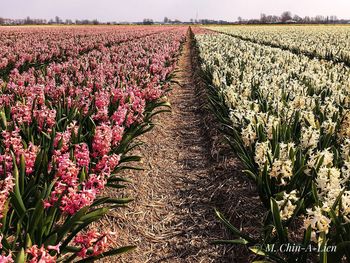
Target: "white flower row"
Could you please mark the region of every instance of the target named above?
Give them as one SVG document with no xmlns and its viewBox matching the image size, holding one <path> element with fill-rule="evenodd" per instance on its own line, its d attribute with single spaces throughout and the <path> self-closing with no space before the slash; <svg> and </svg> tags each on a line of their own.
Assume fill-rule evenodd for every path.
<svg viewBox="0 0 350 263">
<path fill-rule="evenodd" d="M 269 25 L 263 26 L 246 26 L 214 27 L 209 27 L 212 29 L 231 34 L 255 41 L 259 43 L 265 43 L 280 46 L 291 50 L 305 52 L 326 58 L 326 57 L 341 61 L 350 61 L 350 26 L 340 25 L 334 26 L 322 25 L 317 25 L 297 26 L 293 25 L 287 26 L 273 26 Z"/>
<path fill-rule="evenodd" d="M 298 167 L 296 161 L 295 152 L 300 151 L 305 158 L 307 168 L 303 171 L 301 181 L 311 177 L 317 188 L 320 204 L 315 204 L 306 211 L 304 223 L 306 227 L 311 226 L 314 238 L 322 232 L 327 234 L 330 226 L 330 220 L 328 213 L 340 193 L 344 190 L 342 197 L 342 213 L 344 220 L 349 221 L 350 217 L 350 192 L 348 188 L 350 173 L 350 96 L 350 69 L 342 64 L 336 64 L 291 53 L 280 49 L 263 46 L 221 34 L 196 35 L 202 63 L 202 69 L 211 76 L 213 85 L 224 94 L 226 106 L 230 109 L 230 117 L 233 127 L 240 132 L 242 143 L 245 148 L 251 150 L 252 156 L 260 174 L 267 168 L 269 177 L 282 189 L 287 189 Z M 286 220 L 291 217 L 301 194 L 301 189 L 296 188 L 288 192 L 284 190 L 278 194 L 282 197 L 277 201 L 282 219 Z M 295 134 L 291 127 L 287 127 L 288 136 L 279 135 L 276 142 L 276 131 L 282 131 L 281 126 L 290 125 L 299 115 L 298 128 L 299 132 Z M 333 138 L 334 146 L 327 143 L 327 138 Z M 334 160 L 333 151 L 339 151 L 339 156 Z M 299 38 L 303 39 L 304 33 L 300 33 Z M 308 43 L 300 41 L 301 46 Z M 251 29 L 247 34 L 253 34 Z M 236 31 L 240 28 L 232 27 Z M 284 142 L 281 138 L 288 138 Z M 267 32 L 263 27 L 262 32 Z M 274 31 L 279 32 L 278 28 Z"/>
</svg>

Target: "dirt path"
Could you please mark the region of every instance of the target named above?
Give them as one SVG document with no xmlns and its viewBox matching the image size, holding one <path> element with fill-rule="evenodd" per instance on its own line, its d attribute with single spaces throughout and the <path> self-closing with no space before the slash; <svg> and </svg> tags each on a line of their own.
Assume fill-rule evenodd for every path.
<svg viewBox="0 0 350 263">
<path fill-rule="evenodd" d="M 227 212 L 240 221 L 245 212 L 244 203 L 242 209 L 238 210 L 237 205 L 241 203 L 240 195 L 244 194 L 248 199 L 252 198 L 248 193 L 253 191 L 251 185 L 247 182 L 237 178 L 237 168 L 235 159 L 221 154 L 217 161 L 212 158 L 212 144 L 215 138 L 208 134 L 208 128 L 211 124 L 201 106 L 203 102 L 195 82 L 191 62 L 191 42 L 188 36 L 179 60 L 177 78 L 181 85 L 175 85 L 169 97 L 172 105 L 172 114 L 160 114 L 156 119 L 157 126 L 154 130 L 141 138 L 146 144 L 139 149 L 139 154 L 144 156 L 143 163 L 145 171 L 127 172 L 125 176 L 133 181 L 126 191 L 127 196 L 132 196 L 136 200 L 127 208 L 118 210 L 105 221 L 105 228 L 110 228 L 118 233 L 118 245 L 138 245 L 136 250 L 112 261 L 133 263 L 164 262 L 239 262 L 239 255 L 234 251 L 227 250 L 226 246 L 216 246 L 209 244 L 210 240 L 224 237 L 225 231 L 214 215 L 213 207 L 218 207 Z M 236 185 L 239 189 L 232 191 Z"/>
</svg>

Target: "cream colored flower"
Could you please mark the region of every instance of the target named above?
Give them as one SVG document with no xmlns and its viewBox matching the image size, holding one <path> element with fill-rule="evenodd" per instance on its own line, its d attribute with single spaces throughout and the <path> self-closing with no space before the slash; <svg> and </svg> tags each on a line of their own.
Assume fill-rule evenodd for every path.
<svg viewBox="0 0 350 263">
<path fill-rule="evenodd" d="M 313 149 L 317 146 L 320 134 L 319 130 L 317 130 L 313 129 L 311 126 L 307 128 L 303 127 L 301 131 L 301 140 L 300 144 L 303 149 L 307 149 L 308 148 L 312 150 Z"/>
<path fill-rule="evenodd" d="M 323 214 L 322 210 L 320 207 L 316 207 L 313 209 L 307 209 L 307 218 L 304 219 L 304 228 L 306 229 L 310 226 L 316 233 L 320 233 L 323 232 L 327 234 L 329 231 L 331 220 Z"/>
<path fill-rule="evenodd" d="M 310 158 L 307 163 L 307 167 L 308 167 L 305 171 L 305 172 L 307 175 L 311 175 L 311 173 L 312 169 L 317 167 L 318 166 L 323 167 L 327 167 L 332 165 L 333 161 L 333 153 L 329 151 L 331 150 L 328 148 L 322 151 L 318 151 L 314 154 L 312 154 L 311 153 Z M 322 163 L 320 163 L 321 161 L 321 159 L 323 159 Z"/>
<path fill-rule="evenodd" d="M 340 128 L 338 135 L 340 139 L 350 139 L 350 111 L 347 111 L 344 115 Z"/>
<path fill-rule="evenodd" d="M 278 182 L 282 185 L 286 185 L 289 181 L 293 174 L 292 171 L 293 167 L 292 166 L 292 161 L 290 160 L 274 160 L 270 171 L 269 174 L 272 178 L 276 178 Z"/>
<path fill-rule="evenodd" d="M 241 136 L 242 134 L 242 139 L 245 146 L 249 146 L 254 143 L 257 138 L 257 135 L 255 130 L 252 124 L 249 124 L 246 128 L 242 129 Z"/>
<path fill-rule="evenodd" d="M 344 161 L 350 161 L 350 138 L 345 138 L 341 146 L 341 151 L 342 157 Z"/>
<path fill-rule="evenodd" d="M 278 205 L 280 213 L 281 219 L 284 220 L 288 220 L 292 216 L 294 212 L 296 207 L 296 202 L 300 199 L 297 197 L 297 193 L 296 190 L 294 190 L 288 194 L 285 192 L 283 192 L 283 196 L 282 200 L 276 201 Z"/>
<path fill-rule="evenodd" d="M 323 122 L 321 126 L 325 131 L 328 134 L 333 134 L 335 132 L 336 124 L 336 123 L 330 120 L 327 120 Z"/>
</svg>

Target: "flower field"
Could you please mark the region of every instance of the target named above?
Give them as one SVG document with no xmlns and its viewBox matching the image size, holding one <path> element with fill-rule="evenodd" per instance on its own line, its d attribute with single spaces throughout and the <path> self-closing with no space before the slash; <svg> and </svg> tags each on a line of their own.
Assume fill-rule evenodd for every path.
<svg viewBox="0 0 350 263">
<path fill-rule="evenodd" d="M 76 57 L 95 49 L 101 50 L 106 46 L 131 40 L 156 33 L 165 29 L 163 28 L 154 29 L 156 28 L 139 27 L 131 28 L 126 26 L 117 28 L 105 27 L 100 27 L 97 29 L 93 27 L 73 28 L 75 27 L 57 27 L 39 28 L 35 27 L 27 28 L 3 28 L 0 32 L 0 51 L 2 56 L 0 63 L 0 76 L 5 76 L 9 74 L 11 70 L 15 68 L 21 71 L 26 70 L 32 67 L 39 67 L 54 61 L 58 62 L 66 60 L 70 57 Z"/>
<path fill-rule="evenodd" d="M 262 26 L 246 26 L 224 27 L 208 27 L 211 29 L 219 31 L 243 39 L 255 42 L 260 44 L 273 46 L 288 50 L 298 54 L 302 54 L 313 57 L 340 62 L 342 62 L 350 66 L 350 46 L 349 37 L 350 27 L 342 25 L 332 26 L 327 25 L 311 26 L 274 26 L 264 25 Z"/>
<path fill-rule="evenodd" d="M 88 226 L 106 215 L 109 210 L 119 208 L 132 200 L 128 198 L 113 198 L 103 195 L 103 190 L 107 187 L 120 191 L 128 180 L 119 176 L 121 170 L 138 169 L 127 164 L 141 160 L 139 156 L 130 155 L 130 151 L 139 144 L 136 138 L 153 128 L 152 116 L 169 108 L 169 104 L 164 98 L 169 87 L 175 65 L 187 28 L 183 27 L 52 27 L 0 28 L 0 116 L 1 120 L 0 151 L 0 184 L 1 251 L 0 262 L 56 262 L 87 261 L 128 251 L 133 246 L 118 248 L 112 247 L 110 240 L 114 234 L 109 231 L 101 232 Z"/>
<path fill-rule="evenodd" d="M 244 260 L 255 262 L 348 262 L 350 257 L 350 61 L 349 26 L 298 26 L 294 25 L 236 26 L 104 26 L 50 26 L 0 27 L 0 262 L 87 262 L 108 260 L 126 262 L 183 262 L 222 262 L 229 252 L 238 258 L 236 250 L 221 250 L 224 243 L 243 247 Z M 261 224 L 246 227 L 244 220 L 252 222 L 252 212 Z M 241 212 L 248 207 L 255 207 L 245 219 Z M 227 235 L 222 225 L 228 229 L 230 239 L 213 239 Z M 160 124 L 152 134 L 146 134 L 156 126 L 155 122 Z M 172 114 L 157 115 L 172 109 Z M 246 199 L 259 205 L 245 204 Z"/>
<path fill-rule="evenodd" d="M 350 121 L 350 104 L 349 97 L 350 69 L 342 61 L 347 61 L 348 33 L 350 27 L 321 27 L 265 26 L 239 27 L 226 27 L 210 28 L 226 33 L 197 34 L 195 38 L 200 56 L 202 70 L 209 84 L 209 98 L 212 110 L 216 115 L 221 124 L 221 128 L 233 150 L 239 157 L 244 166 L 245 172 L 255 183 L 261 200 L 267 210 L 260 236 L 253 236 L 240 230 L 238 226 L 234 226 L 217 210 L 217 215 L 228 227 L 238 239 L 225 241 L 231 244 L 244 244 L 252 251 L 268 262 L 339 262 L 350 259 L 349 249 L 350 233 L 350 190 L 349 186 L 350 166 Z M 304 249 L 295 254 L 287 251 L 269 249 L 270 244 L 280 247 L 287 243 L 300 244 Z M 307 253 L 307 247 L 316 247 L 315 253 Z M 314 58 L 301 54 L 305 51 L 315 54 Z M 336 252 L 327 249 L 332 246 L 336 246 Z M 302 52 L 292 52 L 295 48 Z M 319 59 L 327 56 L 327 60 Z"/>
</svg>

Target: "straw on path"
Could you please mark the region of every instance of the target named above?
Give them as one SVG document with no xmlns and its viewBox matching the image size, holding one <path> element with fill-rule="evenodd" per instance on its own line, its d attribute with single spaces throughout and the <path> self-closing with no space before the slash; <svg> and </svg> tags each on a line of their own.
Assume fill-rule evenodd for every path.
<svg viewBox="0 0 350 263">
<path fill-rule="evenodd" d="M 143 157 L 143 163 L 144 171 L 127 171 L 123 176 L 133 181 L 123 193 L 135 199 L 127 208 L 118 209 L 103 221 L 103 228 L 117 232 L 117 245 L 121 246 L 130 245 L 136 245 L 137 249 L 121 256 L 108 259 L 112 262 L 144 263 L 151 262 L 247 262 L 247 254 L 244 248 L 235 249 L 225 246 L 217 246 L 210 244 L 211 240 L 225 238 L 226 231 L 214 215 L 213 207 L 217 207 L 228 214 L 234 223 L 242 224 L 247 227 L 247 231 L 254 232 L 256 224 L 261 218 L 259 211 L 259 202 L 254 201 L 257 197 L 251 184 L 243 178 L 237 167 L 237 162 L 235 158 L 227 154 L 213 151 L 218 140 L 211 118 L 202 107 L 203 99 L 201 88 L 193 71 L 190 35 L 188 35 L 178 62 L 176 79 L 181 85 L 174 84 L 169 97 L 172 107 L 172 113 L 159 115 L 154 119 L 157 124 L 153 131 L 143 136 L 144 145 L 135 152 Z M 213 153 L 217 153 L 217 158 L 213 158 Z M 120 195 L 120 191 L 116 191 L 115 195 Z"/>
</svg>

